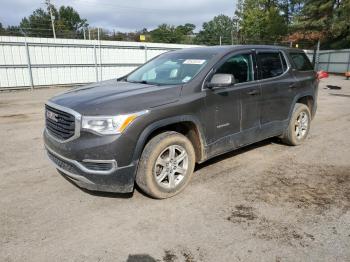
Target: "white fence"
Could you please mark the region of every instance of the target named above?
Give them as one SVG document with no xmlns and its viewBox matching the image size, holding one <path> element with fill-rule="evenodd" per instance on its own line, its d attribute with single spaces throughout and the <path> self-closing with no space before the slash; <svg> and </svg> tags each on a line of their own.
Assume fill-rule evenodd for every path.
<svg viewBox="0 0 350 262">
<path fill-rule="evenodd" d="M 162 53 L 170 50 L 193 47 L 189 45 L 144 43 L 88 40 L 60 39 L 36 38 L 12 37 L 0 36 L 0 89 L 23 88 L 31 88 L 40 86 L 59 85 L 73 85 L 94 82 L 123 76 L 148 60 Z"/>
<path fill-rule="evenodd" d="M 322 70 L 333 73 L 340 73 L 344 74 L 346 72 L 350 71 L 350 49 L 345 49 L 341 50 L 320 50 L 319 55 L 318 62 L 316 58 L 316 66 L 315 68 L 317 71 Z M 312 62 L 313 56 L 313 51 L 308 50 L 306 52 Z"/>
<path fill-rule="evenodd" d="M 73 85 L 93 82 L 110 79 L 123 76 L 148 60 L 166 51 L 183 48 L 194 47 L 189 45 L 145 43 L 89 40 L 38 38 L 12 37 L 0 36 L 0 89 L 25 88 L 31 88 L 43 86 L 58 85 Z M 316 62 L 316 69 L 334 73 L 343 73 L 350 70 L 350 49 L 344 50 L 328 50 L 320 51 L 319 55 L 318 64 Z M 312 61 L 313 51 L 306 51 Z"/>
</svg>

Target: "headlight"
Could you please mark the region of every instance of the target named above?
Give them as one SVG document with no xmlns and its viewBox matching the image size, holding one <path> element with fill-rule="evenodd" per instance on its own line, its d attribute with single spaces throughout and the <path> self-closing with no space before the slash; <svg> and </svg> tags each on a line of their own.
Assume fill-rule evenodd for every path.
<svg viewBox="0 0 350 262">
<path fill-rule="evenodd" d="M 106 135 L 119 134 L 123 132 L 136 118 L 144 114 L 148 113 L 148 109 L 140 112 L 129 114 L 114 116 L 82 116 L 82 129 L 96 133 L 102 135 Z"/>
</svg>

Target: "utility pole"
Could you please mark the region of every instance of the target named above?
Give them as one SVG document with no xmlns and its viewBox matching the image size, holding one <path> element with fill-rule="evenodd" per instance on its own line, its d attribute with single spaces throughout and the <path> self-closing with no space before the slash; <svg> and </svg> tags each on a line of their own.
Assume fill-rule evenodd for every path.
<svg viewBox="0 0 350 262">
<path fill-rule="evenodd" d="M 238 25 L 238 19 L 235 15 L 232 17 L 232 21 L 231 36 L 231 45 L 234 45 L 234 32 L 237 39 L 238 37 L 237 31 Z"/>
<path fill-rule="evenodd" d="M 234 45 L 234 39 L 233 32 L 233 28 L 231 31 L 231 45 Z"/>
<path fill-rule="evenodd" d="M 53 33 L 54 39 L 56 39 L 55 26 L 54 27 L 55 16 L 53 16 L 52 11 L 50 0 L 46 0 L 46 2 L 45 2 L 48 7 L 51 19 Z"/>
<path fill-rule="evenodd" d="M 220 47 L 222 44 L 222 37 L 220 36 L 219 41 Z"/>
</svg>

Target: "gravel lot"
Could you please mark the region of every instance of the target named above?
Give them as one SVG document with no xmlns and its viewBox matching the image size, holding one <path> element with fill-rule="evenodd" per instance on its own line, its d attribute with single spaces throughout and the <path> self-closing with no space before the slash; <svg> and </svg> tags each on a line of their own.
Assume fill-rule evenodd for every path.
<svg viewBox="0 0 350 262">
<path fill-rule="evenodd" d="M 311 132 L 305 144 L 298 147 L 289 147 L 279 143 L 278 139 L 271 139 L 216 158 L 196 167 L 194 179 L 183 193 L 171 199 L 159 201 L 148 198 L 136 190 L 133 195 L 93 194 L 81 190 L 60 176 L 46 158 L 42 140 L 43 122 L 43 104 L 50 96 L 64 90 L 56 88 L 28 91 L 0 93 L 0 261 L 184 261 L 188 262 L 203 261 L 350 261 L 350 82 L 341 77 L 332 76 L 320 85 L 318 112 L 312 124 Z M 340 85 L 342 90 L 324 90 L 326 84 Z"/>
</svg>

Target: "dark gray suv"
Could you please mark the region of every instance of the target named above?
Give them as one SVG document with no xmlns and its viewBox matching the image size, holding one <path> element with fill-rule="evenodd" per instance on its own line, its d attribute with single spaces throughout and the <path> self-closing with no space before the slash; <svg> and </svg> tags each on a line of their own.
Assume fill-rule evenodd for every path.
<svg viewBox="0 0 350 262">
<path fill-rule="evenodd" d="M 165 198 L 173 196 L 183 190 L 190 181 L 196 163 L 200 163 L 218 155 L 270 137 L 278 136 L 288 145 L 300 145 L 305 139 L 309 131 L 311 120 L 315 114 L 317 105 L 318 79 L 307 56 L 301 50 L 272 46 L 223 46 L 215 47 L 192 48 L 165 53 L 155 58 L 124 77 L 92 84 L 66 92 L 50 99 L 46 104 L 46 127 L 44 133 L 44 140 L 48 155 L 60 173 L 81 187 L 96 191 L 119 192 L 132 192 L 136 183 L 146 193 L 155 198 Z"/>
</svg>

